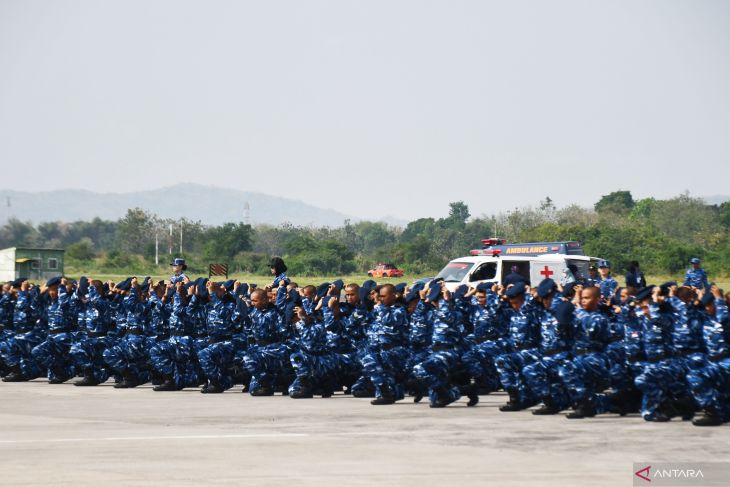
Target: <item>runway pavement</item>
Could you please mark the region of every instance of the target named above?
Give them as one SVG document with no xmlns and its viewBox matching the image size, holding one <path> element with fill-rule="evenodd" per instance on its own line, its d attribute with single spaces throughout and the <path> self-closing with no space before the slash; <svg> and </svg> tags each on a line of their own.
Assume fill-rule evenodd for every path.
<svg viewBox="0 0 730 487">
<path fill-rule="evenodd" d="M 391 406 L 371 406 L 368 401 L 338 394 L 328 399 L 295 400 L 281 396 L 258 398 L 240 393 L 240 387 L 220 395 L 204 395 L 193 389 L 176 392 L 153 392 L 149 385 L 127 390 L 114 390 L 111 383 L 84 389 L 69 384 L 53 385 L 38 380 L 28 383 L 0 383 L 0 485 L 125 486 L 158 485 L 318 485 L 490 485 L 501 486 L 632 485 L 634 462 L 657 461 L 666 462 L 727 461 L 730 457 L 730 427 L 699 428 L 678 420 L 662 424 L 646 423 L 637 416 L 604 415 L 594 419 L 568 420 L 562 415 L 546 417 L 523 412 L 503 413 L 496 409 L 507 399 L 503 393 L 483 396 L 477 408 L 466 408 L 464 399 L 444 409 L 429 409 L 427 400 L 415 405 L 410 398 Z"/>
</svg>

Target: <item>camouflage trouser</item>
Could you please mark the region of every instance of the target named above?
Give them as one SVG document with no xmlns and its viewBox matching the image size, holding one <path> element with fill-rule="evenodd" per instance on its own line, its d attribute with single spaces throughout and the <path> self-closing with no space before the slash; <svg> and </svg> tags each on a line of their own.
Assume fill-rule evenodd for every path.
<svg viewBox="0 0 730 487">
<path fill-rule="evenodd" d="M 149 367 L 149 344 L 146 336 L 127 334 L 118 340 L 103 352 L 104 361 L 115 373 L 130 375 L 138 384 L 142 384 L 150 380 Z"/>
<path fill-rule="evenodd" d="M 608 387 L 610 382 L 609 365 L 606 354 L 601 352 L 591 352 L 576 356 L 571 360 L 567 360 L 558 366 L 559 375 L 567 390 L 571 403 L 576 404 L 585 400 L 590 400 L 593 404 L 597 413 L 604 413 L 609 410 L 608 397 L 601 392 Z"/>
<path fill-rule="evenodd" d="M 407 384 L 407 392 L 414 395 L 419 395 L 423 396 L 428 395 L 428 384 L 415 375 L 415 367 L 426 360 L 431 353 L 430 347 L 425 348 L 411 349 L 409 352 L 409 357 L 406 364 L 406 370 L 408 371 Z"/>
<path fill-rule="evenodd" d="M 368 352 L 367 343 L 361 342 L 357 344 L 357 351 L 351 353 L 343 354 L 341 368 L 341 377 L 348 379 L 351 384 L 351 392 L 355 395 L 359 393 L 366 395 L 374 395 L 374 387 L 369 377 L 364 371 L 362 365 L 362 360 Z"/>
<path fill-rule="evenodd" d="M 646 419 L 651 419 L 664 401 L 681 396 L 686 393 L 687 388 L 685 364 L 681 360 L 671 359 L 666 359 L 655 362 L 644 362 L 642 371 L 635 379 L 635 385 L 642 393 L 641 415 Z"/>
<path fill-rule="evenodd" d="M 35 361 L 40 365 L 47 370 L 47 376 L 50 381 L 57 380 L 64 381 L 74 376 L 74 370 L 73 363 L 69 354 L 69 351 L 73 342 L 73 335 L 67 331 L 61 333 L 49 334 L 45 341 L 34 347 L 31 353 Z"/>
<path fill-rule="evenodd" d="M 550 399 L 557 408 L 564 409 L 571 405 L 570 395 L 559 373 L 559 367 L 565 362 L 571 360 L 570 352 L 561 352 L 550 356 L 544 356 L 537 361 L 524 367 L 522 373 L 531 391 L 541 400 Z"/>
<path fill-rule="evenodd" d="M 199 379 L 198 372 L 199 368 L 194 339 L 189 336 L 173 336 L 168 339 L 155 344 L 149 351 L 152 366 L 156 371 L 164 376 L 171 377 L 177 388 L 181 389 L 185 387 L 197 387 Z"/>
<path fill-rule="evenodd" d="M 308 385 L 313 388 L 320 387 L 331 392 L 338 382 L 338 371 L 340 367 L 340 355 L 333 353 L 315 354 L 304 351 L 298 351 L 290 354 L 290 362 L 295 372 L 296 377 L 288 389 L 290 394 L 300 391 Z"/>
<path fill-rule="evenodd" d="M 487 340 L 476 344 L 463 355 L 462 359 L 469 373 L 474 379 L 477 385 L 487 389 L 489 392 L 498 390 L 501 386 L 499 376 L 495 362 L 497 356 L 505 354 L 504 346 L 498 341 Z"/>
<path fill-rule="evenodd" d="M 508 391 L 512 391 L 517 394 L 519 406 L 525 408 L 532 406 L 538 403 L 538 399 L 535 394 L 529 387 L 522 372 L 527 365 L 537 362 L 540 357 L 538 350 L 534 348 L 520 351 L 498 355 L 495 360 L 495 365 L 497 369 L 501 383 L 504 389 Z"/>
<path fill-rule="evenodd" d="M 634 377 L 627 361 L 627 356 L 623 342 L 618 341 L 607 344 L 606 353 L 609 364 L 609 373 L 611 386 L 615 391 L 630 389 L 634 387 L 633 381 Z"/>
<path fill-rule="evenodd" d="M 262 388 L 269 388 L 273 389 L 276 383 L 278 376 L 286 372 L 288 365 L 288 361 L 289 351 L 286 345 L 282 343 L 277 343 L 268 345 L 251 345 L 245 353 L 243 357 L 243 364 L 251 375 L 251 380 L 249 386 L 249 392 L 252 393 Z"/>
<path fill-rule="evenodd" d="M 428 387 L 429 399 L 433 405 L 442 401 L 449 402 L 453 402 L 457 400 L 462 396 L 459 387 L 450 381 L 451 374 L 460 364 L 460 354 L 455 350 L 442 350 L 430 353 L 426 359 L 413 368 L 414 376 Z"/>
<path fill-rule="evenodd" d="M 72 345 L 69 352 L 76 370 L 80 372 L 91 372 L 95 380 L 100 383 L 105 382 L 109 376 L 109 372 L 103 356 L 105 350 L 112 345 L 112 340 L 106 336 L 98 337 L 90 337 L 85 334 L 81 334 Z"/>
<path fill-rule="evenodd" d="M 23 376 L 29 380 L 39 377 L 42 372 L 41 366 L 35 361 L 32 355 L 33 348 L 44 341 L 44 336 L 41 332 L 33 330 L 29 332 L 16 334 L 0 343 L 0 354 L 7 367 L 18 367 Z"/>
<path fill-rule="evenodd" d="M 730 421 L 730 358 L 714 361 L 704 358 L 694 362 L 686 376 L 690 390 L 698 406 L 703 409 L 712 409 L 725 421 Z"/>
<path fill-rule="evenodd" d="M 407 372 L 405 368 L 408 360 L 409 354 L 408 350 L 401 346 L 397 346 L 388 350 L 376 349 L 371 350 L 362 357 L 361 361 L 363 368 L 363 374 L 369 377 L 375 387 L 376 396 L 380 397 L 386 388 L 393 392 L 396 398 L 402 398 L 403 387 L 406 380 Z"/>
<path fill-rule="evenodd" d="M 210 344 L 198 352 L 198 359 L 205 378 L 213 384 L 221 387 L 226 390 L 232 387 L 234 383 L 232 372 L 235 354 L 234 343 L 230 340 L 226 340 Z"/>
</svg>

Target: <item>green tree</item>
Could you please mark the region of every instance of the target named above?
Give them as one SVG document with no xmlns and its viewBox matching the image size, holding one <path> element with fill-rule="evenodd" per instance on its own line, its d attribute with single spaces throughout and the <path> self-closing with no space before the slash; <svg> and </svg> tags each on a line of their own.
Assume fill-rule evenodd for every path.
<svg viewBox="0 0 730 487">
<path fill-rule="evenodd" d="M 629 215 L 629 218 L 636 220 L 639 219 L 649 219 L 651 216 L 653 210 L 656 206 L 657 200 L 653 198 L 645 198 L 636 202 Z"/>
<path fill-rule="evenodd" d="M 0 230 L 0 248 L 10 247 L 31 246 L 36 246 L 39 242 L 39 236 L 37 231 L 30 222 L 23 222 L 12 217 Z"/>
<path fill-rule="evenodd" d="M 466 222 L 469 218 L 471 216 L 467 205 L 462 201 L 458 201 L 449 203 L 449 215 L 445 222 L 447 226 L 454 228 L 463 228 L 466 224 Z"/>
<path fill-rule="evenodd" d="M 206 242 L 204 248 L 204 257 L 210 260 L 221 260 L 227 262 L 231 262 L 235 256 L 241 252 L 251 250 L 251 244 L 253 232 L 251 226 L 241 223 L 227 223 L 219 227 L 210 228 L 205 235 Z"/>
<path fill-rule="evenodd" d="M 95 257 L 95 253 L 93 249 L 93 243 L 89 238 L 85 238 L 75 243 L 68 245 L 65 250 L 65 255 L 67 259 L 77 261 L 90 261 Z"/>
<path fill-rule="evenodd" d="M 617 213 L 621 215 L 628 214 L 634 206 L 634 201 L 630 191 L 619 190 L 603 196 L 594 206 L 595 211 L 599 213 Z"/>
<path fill-rule="evenodd" d="M 126 216 L 119 220 L 118 231 L 120 239 L 119 245 L 120 249 L 130 253 L 137 253 L 144 249 L 147 243 L 154 240 L 154 233 L 155 223 L 152 215 L 140 208 L 128 209 Z"/>
<path fill-rule="evenodd" d="M 719 206 L 718 211 L 719 221 L 726 227 L 730 228 L 730 201 L 726 201 Z"/>
</svg>

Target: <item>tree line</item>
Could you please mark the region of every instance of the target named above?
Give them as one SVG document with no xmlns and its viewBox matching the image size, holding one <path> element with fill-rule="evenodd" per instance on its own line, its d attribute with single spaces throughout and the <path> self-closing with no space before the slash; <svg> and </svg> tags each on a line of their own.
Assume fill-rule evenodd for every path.
<svg viewBox="0 0 730 487">
<path fill-rule="evenodd" d="M 495 235 L 513 242 L 580 240 L 587 254 L 612 260 L 615 272 L 622 273 L 630 260 L 639 260 L 647 273 L 674 274 L 683 271 L 692 255 L 701 257 L 705 268 L 714 275 L 726 275 L 730 265 L 730 202 L 714 206 L 686 193 L 667 200 L 648 198 L 635 200 L 629 191 L 616 191 L 603 196 L 591 209 L 573 205 L 558 209 L 549 197 L 534 205 L 492 215 L 472 216 L 467 205 L 460 201 L 450 203 L 448 217 L 415 219 L 402 228 L 374 221 L 345 222 L 337 228 L 284 225 L 247 225 L 238 221 L 212 227 L 199 221 L 163 219 L 140 208 L 129 209 L 124 217 L 114 221 L 95 219 L 91 221 L 30 223 L 12 219 L 0 228 L 0 248 L 25 246 L 66 248 L 66 266 L 82 272 L 103 272 L 114 273 L 163 271 L 154 264 L 157 241 L 161 267 L 166 266 L 170 251 L 187 259 L 192 272 L 206 273 L 208 262 L 228 263 L 232 272 L 267 274 L 271 255 L 284 256 L 292 275 L 331 275 L 364 272 L 379 262 L 392 262 L 411 274 L 435 273 L 450 259 L 468 254 L 469 250 L 480 246 L 480 240 Z M 179 232 L 183 233 L 181 254 Z"/>
</svg>

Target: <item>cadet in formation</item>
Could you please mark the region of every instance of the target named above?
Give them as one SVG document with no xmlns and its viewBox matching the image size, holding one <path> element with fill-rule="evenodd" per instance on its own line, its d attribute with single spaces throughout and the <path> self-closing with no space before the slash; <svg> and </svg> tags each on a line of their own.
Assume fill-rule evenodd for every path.
<svg viewBox="0 0 730 487">
<path fill-rule="evenodd" d="M 632 277 L 630 286 L 619 288 L 606 261 L 599 261 L 600 277 L 575 277 L 560 283 L 547 278 L 532 288 L 514 271 L 506 285 L 486 283 L 449 291 L 442 281 L 393 284 L 328 282 L 302 288 L 288 278 L 282 258 L 271 260 L 273 281 L 263 288 L 232 280 L 224 282 L 188 278 L 184 259 L 173 260 L 171 279 L 156 282 L 132 277 L 117 283 L 81 278 L 77 282 L 55 277 L 39 287 L 22 278 L 3 285 L 0 297 L 0 372 L 5 382 L 20 382 L 45 377 L 51 385 L 75 379 L 76 386 L 95 386 L 112 378 L 119 390 L 151 382 L 155 392 L 170 392 L 197 386 L 205 394 L 218 394 L 236 387 L 253 396 L 287 395 L 294 399 L 331 396 L 337 392 L 370 398 L 373 405 L 390 405 L 410 394 L 417 403 L 427 395 L 430 407 L 441 408 L 460 403 L 475 407 L 480 395 L 505 390 L 509 399 L 499 410 L 512 413 L 530 408 L 535 415 L 554 415 L 566 411 L 566 417 L 577 420 L 601 414 L 637 414 L 647 421 L 693 420 L 696 426 L 715 426 L 730 421 L 730 296 L 711 283 L 695 258 L 682 286 L 675 282 L 637 288 L 642 279 Z"/>
</svg>

